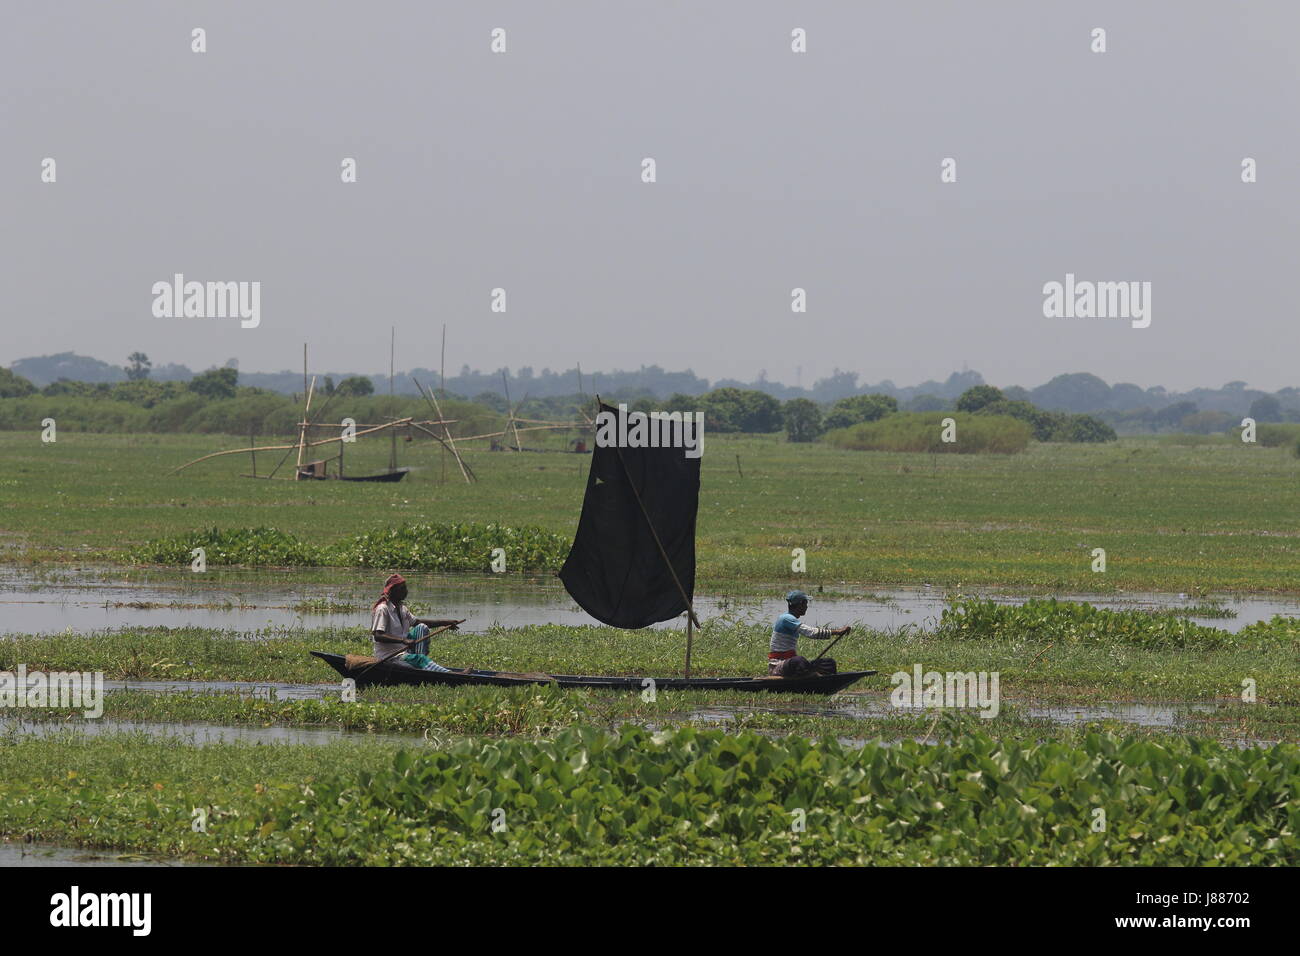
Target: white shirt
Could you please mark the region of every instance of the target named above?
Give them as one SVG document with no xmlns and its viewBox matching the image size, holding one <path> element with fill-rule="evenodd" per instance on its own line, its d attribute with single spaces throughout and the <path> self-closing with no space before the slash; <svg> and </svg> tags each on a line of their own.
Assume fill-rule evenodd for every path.
<svg viewBox="0 0 1300 956">
<path fill-rule="evenodd" d="M 405 640 L 411 627 L 416 623 L 414 616 L 404 604 L 397 608 L 386 598 L 373 609 L 371 632 L 380 631 L 392 637 Z M 372 640 L 374 656 L 378 658 L 386 657 L 399 649 L 397 644 Z"/>
</svg>

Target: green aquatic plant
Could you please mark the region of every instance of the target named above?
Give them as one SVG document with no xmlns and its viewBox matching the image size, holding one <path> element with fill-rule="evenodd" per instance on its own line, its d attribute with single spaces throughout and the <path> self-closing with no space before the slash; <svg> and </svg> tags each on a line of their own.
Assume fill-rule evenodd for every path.
<svg viewBox="0 0 1300 956">
<path fill-rule="evenodd" d="M 575 727 L 548 741 L 462 741 L 444 752 L 398 753 L 389 769 L 333 775 L 283 795 L 255 824 L 261 839 L 248 850 L 253 859 L 315 864 L 527 863 L 531 864 L 822 863 L 1157 865 L 1256 864 L 1292 865 L 1300 860 L 1300 749 L 1290 746 L 1241 751 L 1194 739 L 1144 740 L 1089 733 L 1080 744 L 1007 742 L 972 733 L 932 746 L 910 741 L 852 749 L 830 740 L 782 739 L 683 728 L 657 733 L 626 727 L 618 733 Z"/>
<path fill-rule="evenodd" d="M 1250 646 L 1266 642 L 1294 640 L 1295 631 L 1286 624 L 1295 618 L 1276 617 L 1266 626 L 1252 625 L 1236 633 L 1192 622 L 1176 613 L 1155 613 L 1145 610 L 1110 610 L 1085 603 L 1054 600 L 1031 600 L 1019 605 L 1002 604 L 991 600 L 965 599 L 954 602 L 943 610 L 936 632 L 940 638 L 958 640 L 1004 640 L 1017 639 L 1041 642 L 1132 645 L 1151 648 L 1170 647 L 1219 647 Z"/>
<path fill-rule="evenodd" d="M 213 528 L 155 539 L 129 551 L 131 559 L 140 563 L 189 565 L 195 549 L 203 548 L 208 565 L 223 566 L 363 567 L 439 571 L 491 571 L 494 549 L 503 549 L 507 571 L 556 571 L 562 563 L 570 545 L 566 537 L 535 527 L 512 527 L 494 523 L 420 523 L 362 533 L 333 543 L 313 544 L 271 527 L 221 529 Z"/>
</svg>

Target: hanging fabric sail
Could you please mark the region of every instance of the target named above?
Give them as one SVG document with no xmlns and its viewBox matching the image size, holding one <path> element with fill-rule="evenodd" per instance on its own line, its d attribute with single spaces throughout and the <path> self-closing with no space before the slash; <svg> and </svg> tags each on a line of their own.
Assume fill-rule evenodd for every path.
<svg viewBox="0 0 1300 956">
<path fill-rule="evenodd" d="M 700 458 L 687 456 L 682 447 L 622 447 L 597 441 L 592 458 L 580 520 L 574 543 L 559 575 L 570 595 L 590 615 L 603 623 L 622 628 L 639 628 L 676 617 L 688 609 L 693 593 L 695 566 L 695 534 L 700 482 Z M 620 412 L 601 402 L 600 411 L 617 417 Z"/>
</svg>

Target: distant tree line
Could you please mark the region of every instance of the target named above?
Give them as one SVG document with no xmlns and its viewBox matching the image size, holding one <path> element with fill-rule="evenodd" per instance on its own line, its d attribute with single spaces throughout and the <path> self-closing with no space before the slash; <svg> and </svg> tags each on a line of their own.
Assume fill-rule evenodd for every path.
<svg viewBox="0 0 1300 956">
<path fill-rule="evenodd" d="M 296 434 L 303 411 L 303 398 L 240 385 L 238 371 L 230 366 L 206 371 L 185 382 L 160 381 L 139 377 L 112 383 L 59 380 L 41 389 L 7 369 L 0 369 L 0 429 L 29 429 L 49 415 L 55 417 L 61 427 L 73 431 L 218 433 L 242 436 L 287 436 Z M 395 417 L 433 418 L 433 413 L 425 399 L 412 396 L 376 396 L 370 379 L 354 375 L 335 384 L 328 376 L 313 397 L 312 418 L 335 423 L 348 416 L 360 423 L 378 424 Z M 450 396 L 442 406 L 445 415 L 456 420 L 452 435 L 483 434 L 501 429 L 505 420 L 490 407 Z"/>
<path fill-rule="evenodd" d="M 846 427 L 858 415 L 837 403 L 853 399 L 874 403 L 889 398 L 899 412 L 957 411 L 957 401 L 972 389 L 988 385 L 977 371 L 955 372 L 945 380 L 900 387 L 887 380 L 874 384 L 859 382 L 859 374 L 838 369 L 806 388 L 769 381 L 762 371 L 753 382 L 725 379 L 712 384 L 689 370 L 673 373 L 654 365 L 605 373 L 523 369 L 483 372 L 464 365 L 443 383 L 437 370 L 414 368 L 395 376 L 391 388 L 395 395 L 417 395 L 412 376 L 426 387 L 444 388 L 447 394 L 473 397 L 476 402 L 506 413 L 506 389 L 517 410 L 539 417 L 569 416 L 599 393 L 605 401 L 650 404 L 698 399 L 723 431 L 743 419 L 745 430 L 763 430 L 779 409 L 782 424 L 788 407 L 798 434 L 805 435 L 812 419 L 807 405 L 789 406 L 790 401 L 803 400 L 822 411 L 822 430 Z M 1059 431 L 1061 423 L 1041 416 L 1051 413 L 1091 415 L 1121 433 L 1184 431 L 1211 434 L 1237 426 L 1246 415 L 1261 423 L 1300 422 L 1300 388 L 1285 388 L 1273 393 L 1249 388 L 1244 381 L 1230 382 L 1217 389 L 1202 388 L 1180 393 L 1123 383 L 1111 385 L 1089 372 L 1059 375 L 1034 389 L 1013 385 L 999 389 L 1003 400 L 1013 405 L 1001 411 L 1019 415 L 1034 425 L 1036 435 Z M 0 373 L 0 397 L 15 397 L 24 387 L 44 391 L 64 380 L 73 392 L 81 386 L 139 382 L 183 385 L 220 369 L 196 373 L 181 365 L 154 365 L 146 354 L 136 351 L 120 367 L 69 352 L 19 360 Z M 286 371 L 275 373 L 239 373 L 240 386 L 302 397 L 302 373 Z M 353 389 L 369 382 L 373 393 L 388 393 L 387 377 L 328 372 L 318 377 L 318 389 Z M 776 400 L 776 405 L 752 397 L 753 392 Z M 1039 418 L 1031 420 L 1026 404 L 1040 411 Z M 237 362 L 231 358 L 224 367 L 237 371 Z"/>
</svg>

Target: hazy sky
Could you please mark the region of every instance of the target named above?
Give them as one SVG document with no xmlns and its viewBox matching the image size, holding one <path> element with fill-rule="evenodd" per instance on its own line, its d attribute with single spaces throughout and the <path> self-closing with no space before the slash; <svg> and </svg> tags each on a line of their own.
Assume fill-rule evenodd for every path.
<svg viewBox="0 0 1300 956">
<path fill-rule="evenodd" d="M 307 339 L 314 369 L 387 370 L 389 325 L 397 326 L 398 366 L 436 367 L 442 323 L 448 324 L 447 366 L 611 369 L 656 364 L 709 376 L 812 381 L 838 367 L 907 385 L 969 365 L 997 384 L 1035 385 L 1065 371 L 1176 389 L 1240 379 L 1266 389 L 1299 384 L 1300 326 L 1300 3 L 1276 2 L 685 2 L 173 2 L 5 0 L 0 51 L 0 362 L 68 349 L 119 363 L 132 350 L 199 368 L 237 357 L 243 370 L 297 368 Z M 1151 327 L 1135 330 L 1126 319 L 1044 319 L 1042 285 L 1070 272 L 1083 280 L 1152 282 Z M 178 272 L 195 281 L 261 281 L 261 326 L 243 330 L 237 320 L 154 318 L 152 284 Z M 808 314 L 791 314 L 791 288 L 807 289 Z M 1241 183 L 1242 157 L 1258 160 L 1258 183 Z M 340 182 L 342 158 L 358 160 L 358 183 Z M 943 158 L 957 159 L 957 183 L 939 183 Z M 191 28 L 206 28 L 208 52 L 191 53 Z M 1108 53 L 1090 52 L 1092 28 L 1106 28 Z M 508 312 L 489 311 L 492 288 L 506 288 Z M 489 51 L 492 28 L 506 29 L 507 54 Z M 57 160 L 57 184 L 39 181 L 44 157 Z M 790 52 L 794 27 L 807 30 L 808 53 Z M 641 182 L 642 158 L 656 159 L 658 182 Z"/>
</svg>

